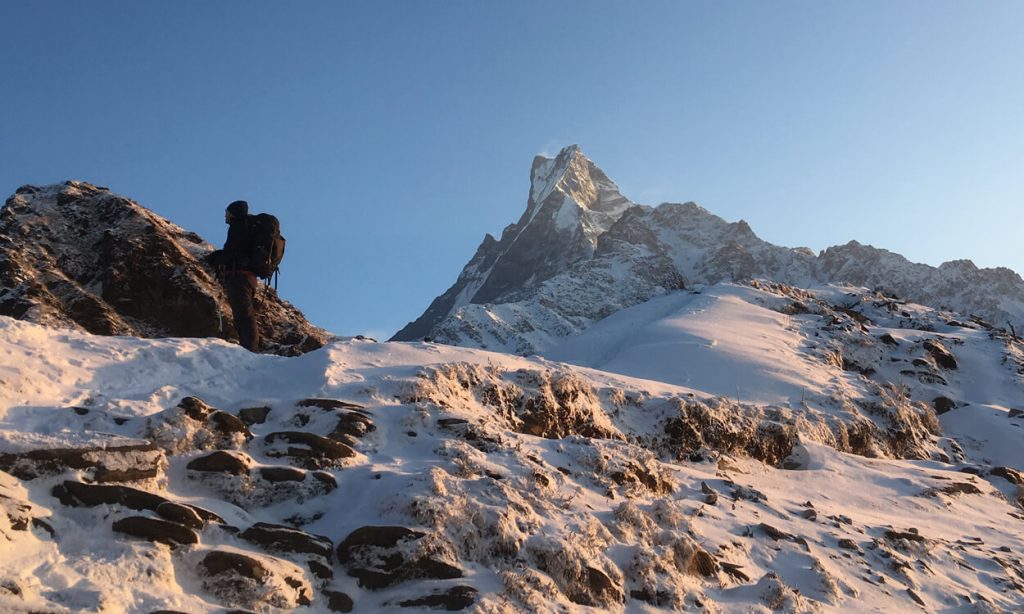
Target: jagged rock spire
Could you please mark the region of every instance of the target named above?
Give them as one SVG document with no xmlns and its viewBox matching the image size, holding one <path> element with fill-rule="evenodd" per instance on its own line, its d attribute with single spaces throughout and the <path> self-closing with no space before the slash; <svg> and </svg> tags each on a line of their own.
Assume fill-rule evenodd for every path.
<svg viewBox="0 0 1024 614">
<path fill-rule="evenodd" d="M 463 305 L 496 302 L 508 299 L 512 293 L 520 292 L 562 272 L 574 263 L 591 257 L 597 245 L 598 237 L 609 229 L 627 209 L 635 205 L 621 194 L 616 184 L 574 144 L 562 149 L 554 158 L 535 156 L 531 170 L 531 183 L 527 206 L 519 221 L 505 228 L 499 240 L 487 235 L 474 256 L 463 270 L 455 284 L 435 300 L 423 315 L 393 336 L 394 340 L 414 340 L 426 336 L 435 325 Z"/>
</svg>

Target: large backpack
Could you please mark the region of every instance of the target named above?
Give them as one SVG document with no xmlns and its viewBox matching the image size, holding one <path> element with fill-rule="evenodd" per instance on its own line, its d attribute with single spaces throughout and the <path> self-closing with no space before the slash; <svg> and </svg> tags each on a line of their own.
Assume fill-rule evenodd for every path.
<svg viewBox="0 0 1024 614">
<path fill-rule="evenodd" d="M 277 271 L 284 254 L 286 241 L 280 234 L 280 225 L 278 219 L 273 215 L 262 213 L 249 217 L 249 231 L 251 243 L 251 249 L 248 268 L 259 277 L 263 278 L 269 281 Z"/>
</svg>

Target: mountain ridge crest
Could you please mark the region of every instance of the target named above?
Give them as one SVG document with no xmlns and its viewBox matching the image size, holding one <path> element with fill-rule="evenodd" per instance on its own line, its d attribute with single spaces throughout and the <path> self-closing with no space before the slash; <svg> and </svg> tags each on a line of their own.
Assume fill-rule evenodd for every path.
<svg viewBox="0 0 1024 614">
<path fill-rule="evenodd" d="M 881 289 L 920 304 L 972 314 L 1000 324 L 1009 322 L 1024 328 L 1024 279 L 1007 267 L 979 268 L 967 259 L 952 260 L 937 267 L 913 262 L 898 253 L 853 241 L 814 252 L 807 247 L 780 247 L 759 238 L 746 220 L 729 222 L 693 201 L 646 206 L 632 202 L 620 193 L 617 185 L 576 145 L 569 145 L 554 157 L 538 156 L 533 159 L 528 206 L 518 222 L 505 228 L 500 239 L 484 240 L 453 286 L 434 300 L 425 312 L 391 338 L 400 342 L 428 337 L 442 342 L 525 353 L 543 351 L 550 339 L 578 333 L 608 314 L 686 286 L 761 278 L 801 286 L 835 283 Z M 581 305 L 582 296 L 598 304 Z"/>
</svg>

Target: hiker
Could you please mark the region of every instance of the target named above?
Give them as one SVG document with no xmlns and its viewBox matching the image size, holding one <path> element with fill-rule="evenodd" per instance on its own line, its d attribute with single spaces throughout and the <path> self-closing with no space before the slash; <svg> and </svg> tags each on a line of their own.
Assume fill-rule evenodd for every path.
<svg viewBox="0 0 1024 614">
<path fill-rule="evenodd" d="M 269 282 L 273 279 L 276 292 L 279 266 L 284 255 L 286 242 L 280 233 L 280 222 L 275 216 L 265 213 L 249 215 L 247 201 L 238 200 L 229 204 L 225 212 L 225 221 L 229 226 L 227 238 L 223 249 L 214 251 L 207 257 L 207 261 L 217 272 L 223 283 L 234 318 L 241 345 L 254 353 L 261 347 L 256 315 L 256 295 L 259 285 L 257 277 Z"/>
<path fill-rule="evenodd" d="M 210 254 L 208 261 L 217 271 L 223 271 L 223 283 L 233 315 L 235 326 L 241 345 L 253 352 L 258 351 L 260 340 L 257 326 L 255 296 L 258 289 L 258 279 L 250 263 L 253 245 L 247 201 L 237 200 L 228 205 L 225 212 L 225 221 L 229 226 L 225 247 Z"/>
</svg>

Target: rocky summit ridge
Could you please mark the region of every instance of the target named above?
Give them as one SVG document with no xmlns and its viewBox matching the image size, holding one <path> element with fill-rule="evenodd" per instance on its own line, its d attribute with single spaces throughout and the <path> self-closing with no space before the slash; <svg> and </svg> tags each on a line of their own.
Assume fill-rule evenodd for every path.
<svg viewBox="0 0 1024 614">
<path fill-rule="evenodd" d="M 664 203 L 655 207 L 631 203 L 601 169 L 572 144 L 553 158 L 537 156 L 533 163 L 527 209 L 519 221 L 505 228 L 499 241 L 488 233 L 453 285 L 431 303 L 424 313 L 393 336 L 393 340 L 414 340 L 426 337 L 440 342 L 526 354 L 544 351 L 563 339 L 618 311 L 681 288 L 760 278 L 805 287 L 821 284 L 849 284 L 876 289 L 915 303 L 976 316 L 996 324 L 1024 328 L 1024 280 L 1008 268 L 981 269 L 965 259 L 934 266 L 913 263 L 899 254 L 854 242 L 815 253 L 806 248 L 779 247 L 759 238 L 745 221 L 728 222 L 694 203 Z"/>
<path fill-rule="evenodd" d="M 230 309 L 223 289 L 203 260 L 213 247 L 197 234 L 185 230 L 131 200 L 85 182 L 71 181 L 46 187 L 21 186 L 0 211 L 0 314 L 44 325 L 72 329 L 96 334 L 147 337 L 198 337 L 237 338 Z M 262 285 L 258 296 L 261 306 L 260 330 L 266 352 L 297 355 L 323 346 L 330 334 L 308 322 L 300 311 L 279 297 L 271 288 Z"/>
</svg>

